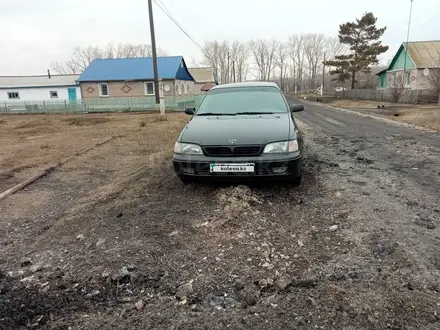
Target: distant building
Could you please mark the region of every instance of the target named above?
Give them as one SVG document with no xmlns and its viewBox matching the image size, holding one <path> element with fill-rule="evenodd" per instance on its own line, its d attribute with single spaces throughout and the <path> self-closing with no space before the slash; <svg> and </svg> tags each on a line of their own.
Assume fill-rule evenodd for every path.
<svg viewBox="0 0 440 330">
<path fill-rule="evenodd" d="M 200 90 L 202 93 L 206 93 L 207 92 L 211 89 L 217 85 L 214 83 L 208 82 L 210 83 L 207 83 L 200 88 Z"/>
<path fill-rule="evenodd" d="M 94 98 L 142 97 L 155 95 L 153 63 L 152 57 L 145 57 L 143 58 L 98 59 L 94 60 L 81 75 L 78 80 L 81 89 L 83 99 Z M 195 94 L 194 83 L 194 79 L 189 72 L 182 56 L 173 56 L 171 57 L 158 57 L 158 75 L 164 85 L 164 96 L 182 96 Z"/>
<path fill-rule="evenodd" d="M 416 42 L 402 43 L 386 70 L 381 71 L 376 75 L 379 77 L 378 88 L 385 89 L 385 88 L 402 87 L 413 90 L 432 89 L 428 76 L 440 68 L 440 41 L 418 41 Z"/>
<path fill-rule="evenodd" d="M 208 90 L 213 86 L 218 84 L 217 83 L 214 74 L 214 68 L 212 67 L 199 67 L 195 68 L 189 68 L 189 72 L 190 72 L 195 81 L 195 85 L 194 87 L 197 92 L 198 90 L 198 93 L 202 92 L 206 92 L 208 87 L 211 86 Z"/>
<path fill-rule="evenodd" d="M 60 100 L 68 101 L 74 103 L 81 99 L 81 94 L 79 86 L 76 81 L 80 75 L 51 75 L 48 71 L 48 75 L 20 76 L 0 76 L 0 102 L 11 101 L 37 101 Z"/>
</svg>

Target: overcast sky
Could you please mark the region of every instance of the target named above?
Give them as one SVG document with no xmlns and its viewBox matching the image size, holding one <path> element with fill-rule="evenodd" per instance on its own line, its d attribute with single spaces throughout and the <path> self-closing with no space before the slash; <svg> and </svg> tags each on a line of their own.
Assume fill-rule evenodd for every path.
<svg viewBox="0 0 440 330">
<path fill-rule="evenodd" d="M 59 60 L 68 60 L 73 46 L 102 45 L 112 42 L 150 43 L 147 0 L 0 0 L 0 39 L 2 43 L 0 54 L 0 75 L 44 74 L 52 61 Z M 367 1 L 353 0 L 269 0 L 162 0 L 166 6 L 198 43 L 202 45 L 205 40 L 246 40 L 262 37 L 286 40 L 289 35 L 296 33 L 322 33 L 329 36 L 337 35 L 339 24 L 355 19 L 367 11 L 373 12 L 378 18 L 378 26 L 388 26 L 383 39 L 384 44 L 390 45 L 390 51 L 381 59 L 386 63 L 406 36 L 410 0 L 371 0 Z M 183 55 L 189 65 L 193 60 L 202 61 L 202 55 L 198 49 L 158 7 L 154 6 L 157 45 L 171 55 Z M 440 0 L 414 0 L 411 40 L 427 40 L 440 39 Z"/>
</svg>

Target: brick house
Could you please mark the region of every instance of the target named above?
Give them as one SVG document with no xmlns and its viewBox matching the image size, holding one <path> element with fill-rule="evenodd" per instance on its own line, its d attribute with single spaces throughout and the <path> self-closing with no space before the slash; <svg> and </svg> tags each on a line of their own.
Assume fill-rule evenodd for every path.
<svg viewBox="0 0 440 330">
<path fill-rule="evenodd" d="M 99 98 L 139 97 L 150 96 L 154 96 L 154 74 L 152 57 L 145 57 L 143 58 L 96 59 L 90 64 L 77 80 L 80 86 L 81 94 L 84 99 Z M 165 96 L 181 96 L 197 94 L 194 78 L 190 74 L 182 56 L 173 56 L 169 57 L 158 57 L 158 76 L 162 81 Z"/>
</svg>

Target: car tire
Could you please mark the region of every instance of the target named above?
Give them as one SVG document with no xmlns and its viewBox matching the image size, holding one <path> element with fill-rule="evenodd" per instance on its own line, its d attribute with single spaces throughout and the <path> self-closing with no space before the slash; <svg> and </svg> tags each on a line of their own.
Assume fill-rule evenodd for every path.
<svg viewBox="0 0 440 330">
<path fill-rule="evenodd" d="M 190 184 L 194 181 L 190 178 L 181 176 L 182 177 L 179 177 L 182 183 L 186 185 L 189 184 Z"/>
<path fill-rule="evenodd" d="M 290 179 L 290 183 L 294 186 L 299 186 L 301 184 L 302 180 L 302 176 L 297 176 L 299 177 L 294 177 Z"/>
</svg>

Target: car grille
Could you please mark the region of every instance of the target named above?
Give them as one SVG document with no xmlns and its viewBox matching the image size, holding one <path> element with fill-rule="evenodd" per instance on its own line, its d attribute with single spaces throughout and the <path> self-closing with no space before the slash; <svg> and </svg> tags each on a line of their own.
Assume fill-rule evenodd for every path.
<svg viewBox="0 0 440 330">
<path fill-rule="evenodd" d="M 231 157 L 250 156 L 256 156 L 260 155 L 262 148 L 261 146 L 236 146 L 232 147 L 226 146 L 210 146 L 208 147 L 204 147 L 204 151 L 206 155 L 211 156 Z"/>
</svg>

